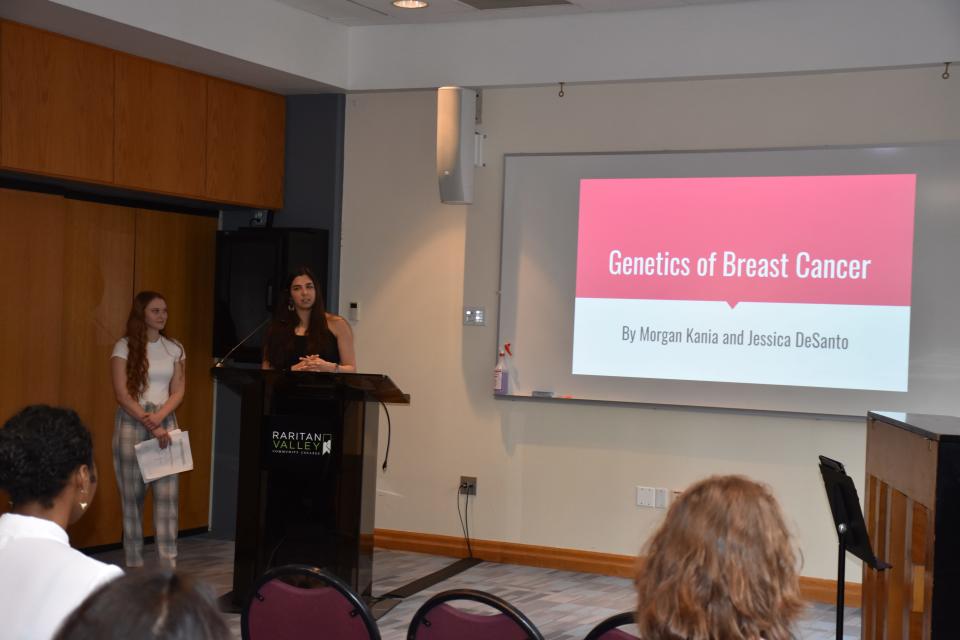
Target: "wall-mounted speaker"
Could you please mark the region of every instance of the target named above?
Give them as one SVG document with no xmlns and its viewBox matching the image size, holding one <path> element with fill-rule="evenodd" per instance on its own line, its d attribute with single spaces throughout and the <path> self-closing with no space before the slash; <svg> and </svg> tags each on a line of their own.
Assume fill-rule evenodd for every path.
<svg viewBox="0 0 960 640">
<path fill-rule="evenodd" d="M 440 196 L 443 203 L 456 204 L 472 204 L 473 196 L 475 147 L 476 91 L 455 87 L 440 87 L 437 96 L 437 166 Z"/>
</svg>

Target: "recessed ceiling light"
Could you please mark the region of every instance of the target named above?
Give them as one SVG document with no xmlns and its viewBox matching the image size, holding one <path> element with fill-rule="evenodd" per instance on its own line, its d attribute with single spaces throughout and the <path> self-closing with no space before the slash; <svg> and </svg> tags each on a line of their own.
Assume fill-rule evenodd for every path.
<svg viewBox="0 0 960 640">
<path fill-rule="evenodd" d="M 392 3 L 396 7 L 404 9 L 418 9 L 427 7 L 429 3 L 424 0 L 393 0 Z"/>
</svg>

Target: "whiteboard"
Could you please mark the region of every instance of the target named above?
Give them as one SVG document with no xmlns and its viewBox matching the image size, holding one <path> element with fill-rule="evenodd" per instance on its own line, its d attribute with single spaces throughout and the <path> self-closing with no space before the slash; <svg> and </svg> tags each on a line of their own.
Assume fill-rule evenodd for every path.
<svg viewBox="0 0 960 640">
<path fill-rule="evenodd" d="M 862 416 L 870 409 L 960 415 L 960 249 L 960 143 L 874 147 L 840 147 L 601 154 L 507 154 L 504 163 L 500 290 L 498 325 L 498 344 L 511 343 L 513 356 L 506 359 L 509 378 L 508 396 L 523 397 L 550 395 L 556 398 L 855 416 Z M 572 375 L 572 348 L 577 255 L 579 185 L 581 179 L 837 175 L 913 173 L 917 175 L 917 197 L 914 233 L 908 391 L 898 392 L 583 375 Z"/>
</svg>

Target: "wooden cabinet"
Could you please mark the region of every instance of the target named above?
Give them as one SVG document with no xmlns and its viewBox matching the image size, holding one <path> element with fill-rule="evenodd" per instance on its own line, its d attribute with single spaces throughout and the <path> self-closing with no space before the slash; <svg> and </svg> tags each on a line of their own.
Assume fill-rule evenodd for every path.
<svg viewBox="0 0 960 640">
<path fill-rule="evenodd" d="M 862 607 L 864 640 L 935 640 L 960 637 L 960 625 L 953 610 L 960 594 L 960 552 L 957 541 L 960 536 L 960 419 L 940 416 L 872 412 L 868 415 L 865 507 L 868 532 L 877 557 L 893 565 L 888 571 L 876 572 L 864 565 Z"/>
<path fill-rule="evenodd" d="M 113 181 L 114 87 L 113 51 L 10 22 L 0 24 L 0 162 L 5 168 L 97 182 Z"/>
<path fill-rule="evenodd" d="M 48 374 L 60 380 L 60 404 L 76 410 L 93 434 L 94 456 L 98 469 L 98 491 L 88 511 L 69 531 L 72 544 L 82 547 L 115 543 L 121 538 L 122 528 L 120 498 L 113 470 L 112 441 L 116 403 L 112 387 L 110 360 L 114 343 L 124 333 L 133 290 L 134 236 L 136 209 L 60 198 L 65 204 L 63 267 L 61 346 L 56 367 L 50 367 Z"/>
<path fill-rule="evenodd" d="M 206 196 L 212 200 L 245 204 L 256 203 L 269 208 L 280 208 L 283 201 L 283 168 L 285 105 L 284 99 L 280 96 L 212 78 L 208 80 Z"/>
<path fill-rule="evenodd" d="M 181 475 L 180 529 L 191 529 L 207 526 L 211 470 L 209 463 L 212 449 L 213 398 L 213 383 L 209 371 L 211 360 L 213 332 L 213 295 L 217 218 L 140 210 L 137 215 L 134 287 L 137 291 L 147 289 L 162 292 L 167 299 L 169 312 L 168 333 L 183 344 L 186 352 L 186 391 L 183 403 L 176 413 L 180 427 L 189 431 L 195 467 L 192 472 Z M 205 463 L 197 466 L 198 459 Z"/>
<path fill-rule="evenodd" d="M 283 202 L 285 100 L 282 96 L 219 80 L 4 20 L 0 24 L 0 168 L 88 182 L 109 184 L 150 192 L 260 208 L 280 208 Z"/>
<path fill-rule="evenodd" d="M 206 78 L 198 74 L 140 58 L 118 53 L 116 57 L 116 181 L 118 185 L 157 192 L 202 197 L 204 193 L 206 122 Z"/>
<path fill-rule="evenodd" d="M 138 287 L 158 289 L 169 299 L 171 334 L 183 343 L 187 354 L 187 394 L 177 414 L 182 426 L 190 430 L 195 469 L 180 478 L 180 529 L 204 528 L 208 521 L 211 468 L 213 389 L 208 369 L 212 350 L 212 316 L 216 219 L 123 207 L 68 199 L 55 195 L 0 189 L 0 254 L 5 260 L 0 275 L 0 295 L 6 302 L 0 318 L 0 351 L 4 352 L 5 366 L 0 367 L 0 423 L 27 404 L 46 403 L 74 408 L 93 434 L 95 460 L 99 470 L 99 490 L 87 514 L 69 529 L 71 543 L 80 548 L 121 542 L 122 513 L 113 470 L 112 439 L 116 407 L 110 372 L 110 358 L 115 341 L 123 334 L 132 298 Z M 152 535 L 150 503 L 145 508 L 145 534 Z M 0 496 L 0 512 L 6 510 L 7 498 Z"/>
<path fill-rule="evenodd" d="M 56 196 L 0 189 L 0 254 L 3 258 L 3 267 L 0 271 L 0 294 L 3 298 L 3 311 L 0 315 L 0 347 L 4 355 L 4 364 L 0 369 L 0 423 L 29 403 L 58 403 L 61 380 L 50 372 L 56 369 L 60 360 L 63 276 L 64 222 L 64 199 Z"/>
</svg>

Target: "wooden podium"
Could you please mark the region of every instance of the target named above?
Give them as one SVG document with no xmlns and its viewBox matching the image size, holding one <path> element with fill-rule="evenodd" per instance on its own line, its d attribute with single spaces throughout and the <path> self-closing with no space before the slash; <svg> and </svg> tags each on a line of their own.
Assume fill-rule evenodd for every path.
<svg viewBox="0 0 960 640">
<path fill-rule="evenodd" d="M 239 468 L 233 590 L 228 599 L 236 606 L 242 606 L 254 582 L 271 567 L 294 563 L 314 565 L 331 571 L 362 596 L 370 597 L 375 507 L 379 402 L 409 403 L 409 397 L 401 392 L 387 376 L 378 374 L 331 374 L 214 367 L 211 375 L 239 392 L 241 399 Z"/>
<path fill-rule="evenodd" d="M 957 608 L 960 603 L 960 418 L 917 414 L 869 412 L 867 419 L 866 485 L 865 508 L 868 531 L 878 557 L 893 565 L 892 569 L 879 573 L 865 567 L 863 576 L 862 619 L 863 640 L 931 639 L 940 640 L 960 638 L 960 619 Z"/>
</svg>

